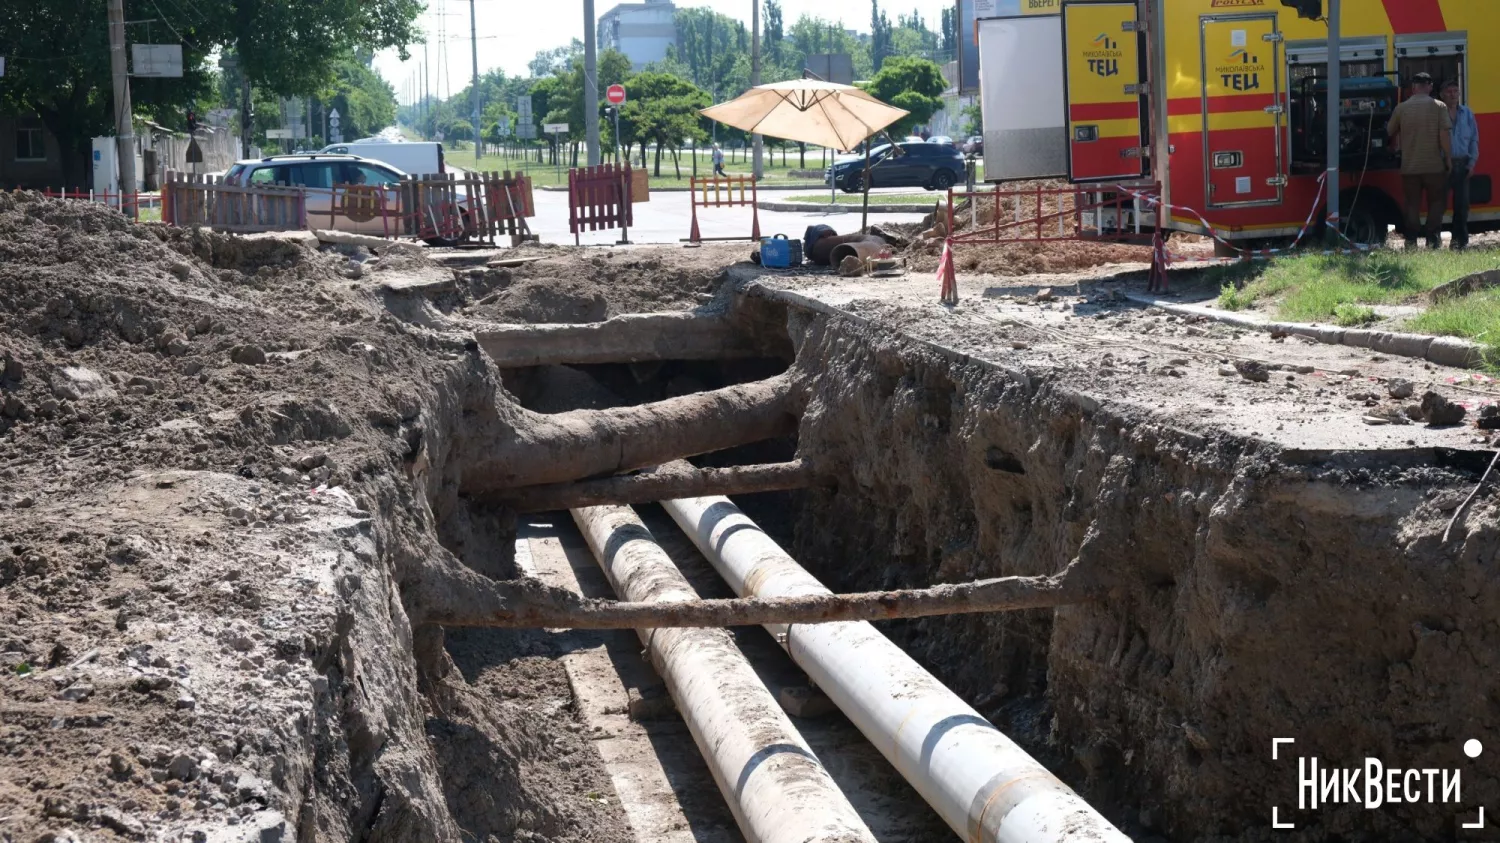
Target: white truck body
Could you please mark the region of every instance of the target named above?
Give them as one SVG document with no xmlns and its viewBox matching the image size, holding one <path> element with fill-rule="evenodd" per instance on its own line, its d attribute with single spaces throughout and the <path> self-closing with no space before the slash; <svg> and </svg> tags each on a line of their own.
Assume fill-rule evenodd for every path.
<svg viewBox="0 0 1500 843">
<path fill-rule="evenodd" d="M 324 154 L 349 154 L 384 163 L 405 173 L 419 176 L 446 173 L 446 166 L 441 142 L 390 142 L 374 141 L 331 144 L 319 151 Z"/>
</svg>

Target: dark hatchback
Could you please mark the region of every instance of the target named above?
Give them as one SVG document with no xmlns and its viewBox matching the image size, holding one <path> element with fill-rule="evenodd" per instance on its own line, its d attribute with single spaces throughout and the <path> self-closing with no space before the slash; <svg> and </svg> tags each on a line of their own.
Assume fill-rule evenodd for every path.
<svg viewBox="0 0 1500 843">
<path fill-rule="evenodd" d="M 918 186 L 931 190 L 944 190 L 961 180 L 965 167 L 964 154 L 951 145 L 920 142 L 895 144 L 895 155 L 891 144 L 876 146 L 871 152 L 870 165 L 872 187 Z M 825 183 L 831 183 L 847 193 L 859 192 L 863 187 L 865 158 L 852 156 L 837 162 L 825 172 Z"/>
</svg>

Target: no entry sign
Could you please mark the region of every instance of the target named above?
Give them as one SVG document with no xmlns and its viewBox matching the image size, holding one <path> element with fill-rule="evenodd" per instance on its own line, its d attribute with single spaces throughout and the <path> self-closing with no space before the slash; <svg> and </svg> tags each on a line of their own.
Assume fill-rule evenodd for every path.
<svg viewBox="0 0 1500 843">
<path fill-rule="evenodd" d="M 626 99 L 626 91 L 624 86 L 620 84 L 613 84 L 608 87 L 606 93 L 606 98 L 609 103 L 615 105 L 619 105 L 624 103 Z"/>
</svg>

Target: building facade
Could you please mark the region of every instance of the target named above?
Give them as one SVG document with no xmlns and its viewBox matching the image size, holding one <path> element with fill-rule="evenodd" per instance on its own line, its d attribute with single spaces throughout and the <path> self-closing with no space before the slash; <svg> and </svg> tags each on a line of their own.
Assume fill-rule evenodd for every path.
<svg viewBox="0 0 1500 843">
<path fill-rule="evenodd" d="M 640 71 L 647 64 L 664 59 L 676 40 L 675 5 L 669 0 L 647 0 L 643 3 L 624 3 L 617 5 L 599 17 L 597 26 L 600 49 L 615 49 L 631 59 L 633 70 Z"/>
</svg>

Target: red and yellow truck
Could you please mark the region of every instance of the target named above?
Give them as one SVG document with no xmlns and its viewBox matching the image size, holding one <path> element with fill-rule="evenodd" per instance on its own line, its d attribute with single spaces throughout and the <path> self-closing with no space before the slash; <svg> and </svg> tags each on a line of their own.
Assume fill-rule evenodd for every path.
<svg viewBox="0 0 1500 843">
<path fill-rule="evenodd" d="M 1076 184 L 1158 185 L 1168 211 L 1160 221 L 1154 208 L 1141 205 L 1112 222 L 1115 228 L 1152 227 L 1206 234 L 1205 220 L 1223 239 L 1246 245 L 1270 243 L 1297 235 L 1310 215 L 1321 216 L 1326 155 L 1328 34 L 1326 22 L 1309 17 L 1324 6 L 1320 0 L 1068 0 L 1045 8 L 1023 0 L 1018 14 L 979 21 L 981 96 L 986 124 L 986 177 L 997 180 L 1063 175 Z M 1383 243 L 1388 226 L 1400 226 L 1399 153 L 1387 139 L 1385 122 L 1418 71 L 1429 72 L 1438 83 L 1457 80 L 1478 120 L 1481 152 L 1471 182 L 1471 230 L 1500 227 L 1500 206 L 1491 188 L 1500 159 L 1500 58 L 1470 43 L 1500 21 L 1500 0 L 1343 0 L 1340 57 L 1340 215 L 1351 239 Z M 1061 101 L 1062 113 L 1045 102 Z"/>
</svg>

